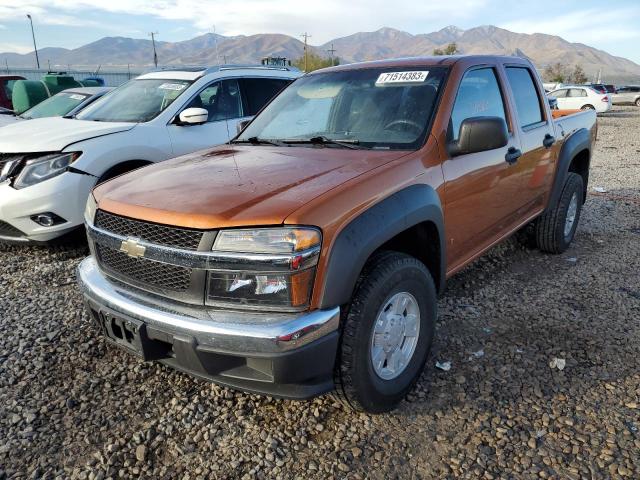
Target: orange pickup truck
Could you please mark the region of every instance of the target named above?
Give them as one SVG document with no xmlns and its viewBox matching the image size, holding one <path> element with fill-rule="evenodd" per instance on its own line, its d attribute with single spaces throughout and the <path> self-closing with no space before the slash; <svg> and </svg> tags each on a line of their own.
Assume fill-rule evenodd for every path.
<svg viewBox="0 0 640 480">
<path fill-rule="evenodd" d="M 351 408 L 371 412 L 389 411 L 401 401 L 422 372 L 433 339 L 438 293 L 444 289 L 446 279 L 500 241 L 527 225 L 541 250 L 552 253 L 564 252 L 574 237 L 586 191 L 597 120 L 594 111 L 551 113 L 539 78 L 530 62 L 517 57 L 457 56 L 392 60 L 341 66 L 313 72 L 295 81 L 272 101 L 229 144 L 140 169 L 96 187 L 84 213 L 92 256 L 80 263 L 77 277 L 91 316 L 108 339 L 146 360 L 156 360 L 199 377 L 243 390 L 300 399 L 332 391 Z"/>
</svg>

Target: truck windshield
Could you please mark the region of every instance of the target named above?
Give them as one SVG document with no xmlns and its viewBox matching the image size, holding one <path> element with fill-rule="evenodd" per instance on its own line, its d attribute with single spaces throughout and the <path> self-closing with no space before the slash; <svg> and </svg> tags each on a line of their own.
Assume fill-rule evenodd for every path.
<svg viewBox="0 0 640 480">
<path fill-rule="evenodd" d="M 20 117 L 27 119 L 31 119 L 49 117 L 62 116 L 67 114 L 85 100 L 91 95 L 81 93 L 69 92 L 61 92 L 45 100 L 22 113 Z"/>
<path fill-rule="evenodd" d="M 424 142 L 447 69 L 440 67 L 387 67 L 383 68 L 368 68 L 311 74 L 296 81 L 272 101 L 254 120 L 235 141 L 239 142 L 287 144 L 323 144 L 340 148 L 419 149 Z"/>
<path fill-rule="evenodd" d="M 76 117 L 77 119 L 107 122 L 133 122 L 137 123 L 150 121 L 163 111 L 179 96 L 184 92 L 191 83 L 190 81 L 180 80 L 154 79 L 135 79 L 120 87 L 80 112 Z"/>
</svg>

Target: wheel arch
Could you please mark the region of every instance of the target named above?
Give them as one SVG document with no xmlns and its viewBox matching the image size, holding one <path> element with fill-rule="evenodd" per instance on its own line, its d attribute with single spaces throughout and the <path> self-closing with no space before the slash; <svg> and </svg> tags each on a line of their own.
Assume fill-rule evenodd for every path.
<svg viewBox="0 0 640 480">
<path fill-rule="evenodd" d="M 153 162 L 146 160 L 128 160 L 126 161 L 120 162 L 114 165 L 109 168 L 104 172 L 100 176 L 96 184 L 97 185 L 120 175 L 124 174 L 153 163 Z"/>
<path fill-rule="evenodd" d="M 433 277 L 437 290 L 442 292 L 445 282 L 445 260 L 444 219 L 440 199 L 437 193 L 431 186 L 421 184 L 407 187 L 380 201 L 352 220 L 340 231 L 330 250 L 320 303 L 321 309 L 348 303 L 355 289 L 357 281 L 368 259 L 380 250 L 394 250 L 409 254 L 421 260 L 426 265 Z"/>
<path fill-rule="evenodd" d="M 547 209 L 548 210 L 555 208 L 559 200 L 568 172 L 574 172 L 579 174 L 583 177 L 584 190 L 583 201 L 586 200 L 586 196 L 589 174 L 591 155 L 591 136 L 588 129 L 584 128 L 577 130 L 566 139 L 560 151 L 558 158 L 556 174 L 552 187 Z"/>
</svg>

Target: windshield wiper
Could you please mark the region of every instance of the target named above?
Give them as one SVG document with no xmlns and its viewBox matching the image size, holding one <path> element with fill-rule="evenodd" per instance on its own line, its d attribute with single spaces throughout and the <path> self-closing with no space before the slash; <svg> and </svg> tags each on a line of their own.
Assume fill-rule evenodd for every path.
<svg viewBox="0 0 640 480">
<path fill-rule="evenodd" d="M 283 143 L 273 140 L 264 139 L 254 136 L 244 140 L 234 140 L 230 143 L 249 143 L 253 145 L 264 145 L 283 146 Z"/>
<path fill-rule="evenodd" d="M 325 145 L 336 145 L 352 149 L 356 149 L 365 148 L 358 144 L 360 143 L 358 139 L 343 139 L 337 140 L 331 139 L 325 136 L 321 135 L 322 136 L 317 136 L 306 139 L 292 139 L 282 140 L 283 143 L 290 144 L 302 144 Z"/>
</svg>

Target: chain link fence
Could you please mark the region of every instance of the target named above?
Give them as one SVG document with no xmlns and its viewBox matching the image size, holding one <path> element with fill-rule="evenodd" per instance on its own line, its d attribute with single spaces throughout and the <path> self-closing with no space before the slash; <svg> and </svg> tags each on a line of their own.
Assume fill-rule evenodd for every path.
<svg viewBox="0 0 640 480">
<path fill-rule="evenodd" d="M 116 87 L 132 78 L 134 78 L 143 72 L 138 69 L 134 70 L 116 71 L 101 71 L 97 72 L 86 70 L 63 70 L 57 69 L 53 72 L 63 71 L 67 74 L 72 76 L 77 80 L 83 80 L 89 77 L 99 77 L 104 79 L 106 86 Z M 42 76 L 50 71 L 47 69 L 5 68 L 0 68 L 0 74 L 18 75 L 30 80 L 41 80 Z"/>
</svg>

